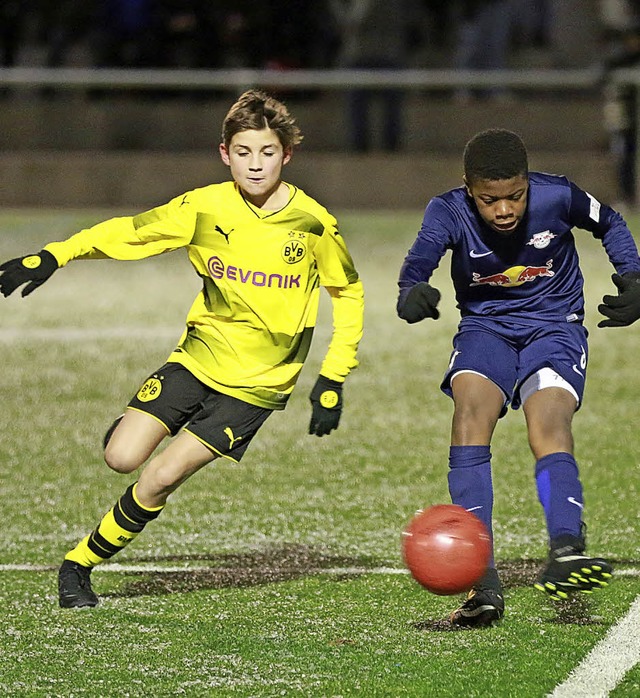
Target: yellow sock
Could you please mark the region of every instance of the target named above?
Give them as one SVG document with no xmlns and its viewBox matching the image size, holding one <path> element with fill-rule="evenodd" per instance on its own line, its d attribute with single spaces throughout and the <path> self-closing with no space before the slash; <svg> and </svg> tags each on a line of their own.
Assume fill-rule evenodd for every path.
<svg viewBox="0 0 640 698">
<path fill-rule="evenodd" d="M 147 523 L 157 517 L 165 506 L 148 508 L 141 505 L 135 493 L 137 482 L 127 489 L 114 506 L 103 518 L 97 528 L 90 534 L 81 540 L 76 547 L 66 554 L 65 559 L 90 568 L 111 557 L 121 550 L 142 531 Z"/>
</svg>

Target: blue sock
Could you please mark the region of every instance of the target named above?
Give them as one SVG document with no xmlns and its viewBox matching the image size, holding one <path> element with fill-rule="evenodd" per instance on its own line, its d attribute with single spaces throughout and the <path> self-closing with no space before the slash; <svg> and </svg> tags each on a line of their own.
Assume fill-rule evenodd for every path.
<svg viewBox="0 0 640 698">
<path fill-rule="evenodd" d="M 493 492 L 491 472 L 491 455 L 489 446 L 451 446 L 449 456 L 449 468 L 448 478 L 449 490 L 452 502 L 472 512 L 484 523 L 493 540 L 492 522 Z M 495 563 L 492 550 L 490 567 L 495 567 Z"/>
<path fill-rule="evenodd" d="M 581 528 L 583 504 L 583 496 L 582 487 L 579 479 L 577 464 L 573 455 L 565 452 L 558 452 L 542 457 L 536 464 L 535 474 L 538 496 L 545 513 L 549 538 L 552 541 L 562 535 L 572 535 L 581 538 Z"/>
</svg>

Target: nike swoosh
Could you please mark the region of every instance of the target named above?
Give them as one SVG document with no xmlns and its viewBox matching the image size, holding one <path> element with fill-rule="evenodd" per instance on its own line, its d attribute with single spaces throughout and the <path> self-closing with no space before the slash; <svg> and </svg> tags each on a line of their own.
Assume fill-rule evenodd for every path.
<svg viewBox="0 0 640 698">
<path fill-rule="evenodd" d="M 571 496 L 569 496 L 568 498 L 567 496 L 567 501 L 577 506 L 581 509 L 583 509 L 583 505 L 582 503 L 577 501 L 576 499 Z"/>
<path fill-rule="evenodd" d="M 468 512 L 473 512 L 473 511 L 482 509 L 484 507 L 481 505 L 477 506 L 475 506 L 467 509 Z"/>
<path fill-rule="evenodd" d="M 572 366 L 572 370 L 582 377 L 584 377 L 584 375 L 578 368 L 576 364 L 573 364 Z"/>
<path fill-rule="evenodd" d="M 493 254 L 492 250 L 487 252 L 481 253 L 479 253 L 474 250 L 471 250 L 469 254 L 470 254 L 470 257 L 475 258 L 479 258 Z"/>
</svg>

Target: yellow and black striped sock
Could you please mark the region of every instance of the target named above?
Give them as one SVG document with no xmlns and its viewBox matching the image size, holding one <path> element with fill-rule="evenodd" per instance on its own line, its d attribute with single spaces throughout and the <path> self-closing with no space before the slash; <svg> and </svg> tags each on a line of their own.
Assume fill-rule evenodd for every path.
<svg viewBox="0 0 640 698">
<path fill-rule="evenodd" d="M 96 529 L 82 540 L 75 548 L 66 554 L 65 559 L 90 568 L 110 558 L 121 550 L 142 531 L 146 524 L 158 516 L 164 507 L 147 508 L 140 504 L 136 496 L 136 489 L 137 483 L 133 483 L 125 492 L 110 511 L 105 515 Z"/>
</svg>

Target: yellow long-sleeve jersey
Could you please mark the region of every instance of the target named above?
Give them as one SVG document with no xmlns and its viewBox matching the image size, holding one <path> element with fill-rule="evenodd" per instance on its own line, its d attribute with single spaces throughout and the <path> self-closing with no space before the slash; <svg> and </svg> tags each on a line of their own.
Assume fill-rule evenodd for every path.
<svg viewBox="0 0 640 698">
<path fill-rule="evenodd" d="M 291 184 L 288 204 L 278 211 L 261 210 L 244 199 L 235 182 L 224 182 L 189 191 L 166 204 L 135 216 L 113 218 L 80 232 L 63 241 L 45 245 L 62 267 L 72 259 L 101 258 L 137 260 L 186 247 L 191 264 L 202 280 L 202 288 L 189 311 L 183 336 L 168 360 L 182 364 L 202 382 L 223 393 L 268 409 L 283 409 L 299 375 L 308 352 L 317 316 L 320 285 L 327 287 L 333 302 L 333 336 L 321 367 L 321 374 L 341 382 L 357 364 L 356 351 L 363 332 L 363 287 L 334 217 L 313 199 Z"/>
</svg>

